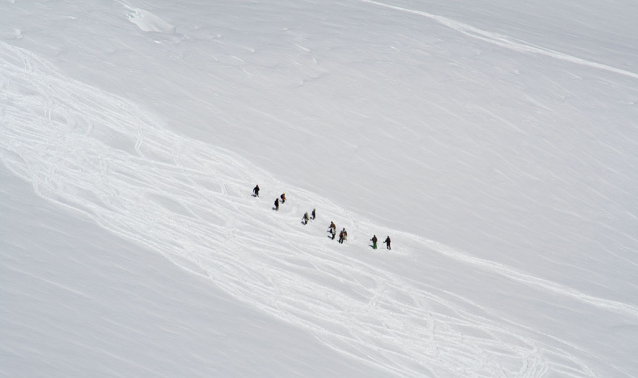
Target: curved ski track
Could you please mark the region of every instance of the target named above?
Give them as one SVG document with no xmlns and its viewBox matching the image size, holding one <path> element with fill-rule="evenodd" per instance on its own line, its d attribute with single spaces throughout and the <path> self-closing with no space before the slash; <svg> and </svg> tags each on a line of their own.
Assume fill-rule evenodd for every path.
<svg viewBox="0 0 638 378">
<path fill-rule="evenodd" d="M 562 376 L 597 377 L 579 356 L 578 348 L 561 341 L 549 345 L 538 339 L 549 339 L 460 297 L 435 295 L 397 275 L 343 252 L 343 248 L 353 248 L 357 235 L 368 235 L 371 230 L 385 230 L 314 194 L 285 185 L 230 152 L 162 130 L 161 123 L 123 99 L 65 77 L 45 61 L 23 49 L 0 42 L 0 159 L 12 172 L 31 183 L 40 197 L 81 212 L 109 231 L 143 244 L 190 272 L 206 276 L 226 292 L 314 335 L 332 349 L 398 376 L 465 377 L 542 377 L 549 371 Z M 421 251 L 432 250 L 531 285 L 578 298 L 579 294 L 495 264 L 467 256 L 439 244 L 408 234 L 390 231 Z M 324 217 L 346 226 L 354 237 L 343 247 L 323 235 L 325 224 L 299 227 L 300 215 L 315 205 Z M 586 296 L 589 303 L 637 316 L 636 309 Z M 271 200 L 284 189 L 292 199 L 277 212 L 271 210 Z M 250 198 L 248 194 L 255 183 L 262 185 L 262 199 Z"/>
<path fill-rule="evenodd" d="M 638 79 L 638 74 L 599 63 L 593 62 L 566 54 L 534 45 L 497 33 L 486 31 L 467 24 L 444 17 L 425 12 L 383 3 L 372 0 L 359 0 L 363 2 L 403 12 L 426 17 L 465 35 L 479 40 L 522 53 L 542 55 L 556 59 L 611 72 L 629 77 L 634 79 Z"/>
</svg>

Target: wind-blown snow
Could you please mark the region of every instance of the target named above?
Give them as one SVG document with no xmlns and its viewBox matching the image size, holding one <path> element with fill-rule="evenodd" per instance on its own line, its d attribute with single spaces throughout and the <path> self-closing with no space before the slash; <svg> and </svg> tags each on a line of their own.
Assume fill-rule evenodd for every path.
<svg viewBox="0 0 638 378">
<path fill-rule="evenodd" d="M 2 375 L 58 375 L 269 376 L 596 377 L 637 375 L 638 331 L 638 207 L 634 192 L 638 182 L 638 73 L 630 63 L 638 37 L 620 15 L 612 31 L 626 33 L 612 45 L 595 39 L 596 15 L 588 29 L 571 24 L 570 34 L 555 34 L 542 25 L 557 14 L 535 13 L 537 28 L 526 9 L 495 3 L 459 5 L 435 12 L 438 4 L 365 1 L 314 3 L 310 2 L 107 4 L 9 4 L 0 17 L 0 157 L 3 163 L 2 260 Z M 348 241 L 342 246 L 326 236 L 330 220 L 349 231 Z M 393 250 L 369 248 L 369 238 L 392 236 Z M 608 8 L 608 14 L 638 14 L 635 4 Z M 290 199 L 275 213 L 271 202 L 284 191 Z M 318 219 L 302 226 L 300 216 L 316 207 Z M 256 182 L 262 188 L 259 199 L 249 196 Z M 158 261 L 159 253 L 181 270 Z M 32 186 L 27 194 L 15 176 Z M 224 333 L 224 343 L 209 340 Z M 99 315 L 106 307 L 117 315 Z M 58 353 L 59 344 L 73 353 Z"/>
<path fill-rule="evenodd" d="M 131 9 L 129 15 L 130 21 L 137 25 L 141 30 L 149 32 L 154 32 L 167 33 L 171 34 L 175 32 L 175 27 L 165 21 L 159 17 L 151 13 L 141 9 Z"/>
</svg>

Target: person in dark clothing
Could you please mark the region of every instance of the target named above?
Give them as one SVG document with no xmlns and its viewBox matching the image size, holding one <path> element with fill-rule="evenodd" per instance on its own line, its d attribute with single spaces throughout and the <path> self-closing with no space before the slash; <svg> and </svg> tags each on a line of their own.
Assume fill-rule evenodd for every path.
<svg viewBox="0 0 638 378">
<path fill-rule="evenodd" d="M 274 207 L 277 212 L 279 208 L 279 198 L 276 198 L 275 202 L 274 203 Z"/>
<path fill-rule="evenodd" d="M 282 205 L 283 204 L 286 202 L 286 196 L 285 191 L 280 197 Z"/>
<path fill-rule="evenodd" d="M 306 212 L 303 217 L 302 220 L 303 224 L 306 225 L 308 223 L 309 217 L 307 212 Z"/>
<path fill-rule="evenodd" d="M 257 184 L 253 190 L 253 196 L 255 197 L 259 197 L 259 191 L 260 189 L 258 185 Z"/>
<path fill-rule="evenodd" d="M 373 249 L 377 249 L 377 243 L 378 239 L 377 239 L 376 235 L 373 235 L 372 239 L 371 240 L 373 244 L 373 246 L 372 244 Z"/>
<path fill-rule="evenodd" d="M 331 220 L 331 223 L 329 227 L 328 231 L 331 235 L 332 236 L 332 240 L 334 240 L 336 235 L 336 225 Z"/>
<path fill-rule="evenodd" d="M 311 218 L 309 219 L 314 220 L 316 217 L 316 213 L 314 208 L 311 213 Z"/>
<path fill-rule="evenodd" d="M 391 240 L 389 236 L 385 239 L 384 243 L 387 244 L 387 249 L 390 250 L 391 250 Z"/>
</svg>

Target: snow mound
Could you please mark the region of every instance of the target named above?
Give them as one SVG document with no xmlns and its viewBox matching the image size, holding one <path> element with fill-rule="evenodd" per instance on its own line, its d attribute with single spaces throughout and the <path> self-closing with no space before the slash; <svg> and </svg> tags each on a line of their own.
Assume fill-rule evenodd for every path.
<svg viewBox="0 0 638 378">
<path fill-rule="evenodd" d="M 154 14 L 144 10 L 140 9 L 131 9 L 128 16 L 130 21 L 136 25 L 142 30 L 146 32 L 155 32 L 169 34 L 173 34 L 175 31 L 175 26 L 165 21 L 161 18 Z"/>
</svg>

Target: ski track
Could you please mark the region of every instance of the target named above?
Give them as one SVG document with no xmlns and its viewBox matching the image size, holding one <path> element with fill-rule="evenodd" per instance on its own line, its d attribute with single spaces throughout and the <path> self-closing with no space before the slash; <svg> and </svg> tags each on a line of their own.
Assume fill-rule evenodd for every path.
<svg viewBox="0 0 638 378">
<path fill-rule="evenodd" d="M 547 56 L 556 59 L 611 72 L 629 77 L 634 79 L 638 79 L 638 74 L 606 65 L 590 61 L 541 47 L 497 33 L 489 32 L 455 20 L 421 11 L 401 7 L 383 3 L 372 0 L 359 0 L 363 2 L 407 13 L 410 13 L 428 18 L 470 37 L 518 52 L 535 54 Z"/>
<path fill-rule="evenodd" d="M 377 226 L 307 191 L 289 187 L 230 152 L 176 135 L 162 128 L 160 123 L 127 101 L 59 74 L 50 64 L 25 50 L 0 42 L 0 159 L 13 173 L 30 182 L 38 195 L 53 202 L 81 212 L 109 231 L 145 245 L 190 272 L 205 276 L 231 295 L 306 330 L 334 350 L 403 377 L 429 376 L 490 377 L 499 376 L 542 377 L 550 370 L 560 376 L 598 377 L 577 354 L 587 353 L 567 343 L 520 326 L 468 300 L 449 293 L 444 298 L 420 288 L 401 277 L 346 253 L 324 234 L 316 236 L 317 230 L 325 231 L 327 224 L 300 228 L 301 213 L 316 207 L 322 219 L 334 219 L 339 227 L 345 225 L 352 236 L 348 243 L 357 243 L 357 236 L 378 229 L 413 243 L 422 251 L 431 250 L 526 284 L 606 309 L 638 317 L 636 309 L 624 304 L 598 299 L 485 260 L 470 257 L 436 242 Z M 284 190 L 291 199 L 276 212 L 271 210 L 273 198 Z M 248 193 L 256 182 L 263 188 L 261 199 L 251 198 Z M 553 339 L 552 346 L 540 340 Z"/>
</svg>

